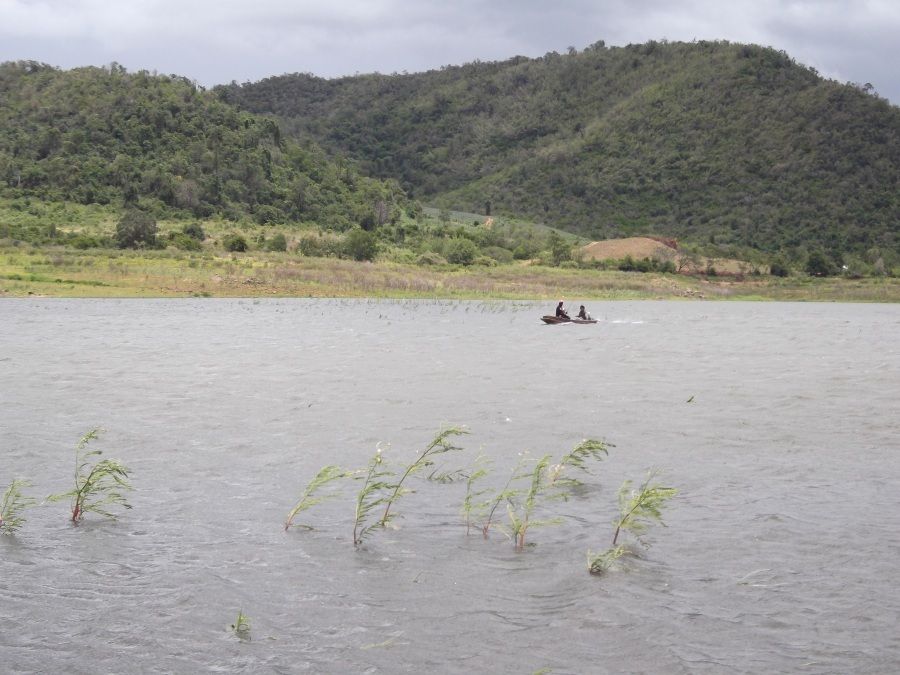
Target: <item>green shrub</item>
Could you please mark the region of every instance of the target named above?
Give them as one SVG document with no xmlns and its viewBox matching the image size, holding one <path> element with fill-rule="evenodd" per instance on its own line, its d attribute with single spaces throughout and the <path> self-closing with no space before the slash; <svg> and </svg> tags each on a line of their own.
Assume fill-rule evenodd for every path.
<svg viewBox="0 0 900 675">
<path fill-rule="evenodd" d="M 303 256 L 310 257 L 339 257 L 343 245 L 343 241 L 332 235 L 320 235 L 314 232 L 305 232 L 299 236 L 297 244 L 297 249 Z"/>
<path fill-rule="evenodd" d="M 267 205 L 260 205 L 255 208 L 255 214 L 257 222 L 261 225 L 270 225 L 283 223 L 285 219 L 283 213 L 277 208 Z"/>
<path fill-rule="evenodd" d="M 168 236 L 170 244 L 182 250 L 191 251 L 198 251 L 202 250 L 202 245 L 199 240 L 182 232 L 170 232 Z"/>
<path fill-rule="evenodd" d="M 146 248 L 155 246 L 156 242 L 157 226 L 156 219 L 151 215 L 141 211 L 131 210 L 119 221 L 116 227 L 116 243 L 119 248 Z"/>
<path fill-rule="evenodd" d="M 401 264 L 412 265 L 416 264 L 416 255 L 408 249 L 395 249 L 390 251 L 387 258 L 392 262 Z"/>
<path fill-rule="evenodd" d="M 497 246 L 491 246 L 483 249 L 483 254 L 495 260 L 500 263 L 511 263 L 514 259 L 514 253 L 508 249 Z"/>
<path fill-rule="evenodd" d="M 669 274 L 673 274 L 677 272 L 674 262 L 667 260 L 657 264 L 657 269 L 660 273 Z"/>
<path fill-rule="evenodd" d="M 230 233 L 223 238 L 222 245 L 225 251 L 232 252 L 246 252 L 248 249 L 248 245 L 244 236 L 236 233 Z"/>
<path fill-rule="evenodd" d="M 79 234 L 71 240 L 71 246 L 76 249 L 85 250 L 92 248 L 101 248 L 103 243 L 95 236 L 84 234 Z"/>
<path fill-rule="evenodd" d="M 519 245 L 513 250 L 513 257 L 517 260 L 529 260 L 537 257 L 540 251 L 540 247 L 538 245 L 531 242 L 527 242 Z"/>
<path fill-rule="evenodd" d="M 419 255 L 416 260 L 416 264 L 421 265 L 445 265 L 449 262 L 444 257 L 439 254 L 434 252 L 426 251 Z"/>
<path fill-rule="evenodd" d="M 635 271 L 636 268 L 632 255 L 627 255 L 617 263 L 617 269 L 621 271 Z"/>
<path fill-rule="evenodd" d="M 276 233 L 266 244 L 266 248 L 270 251 L 279 252 L 283 252 L 287 250 L 287 241 L 285 235 L 282 233 Z"/>
<path fill-rule="evenodd" d="M 811 276 L 818 276 L 827 277 L 834 273 L 834 266 L 822 250 L 814 250 L 809 255 L 806 265 L 806 272 Z"/>
<path fill-rule="evenodd" d="M 344 251 L 346 256 L 358 261 L 370 261 L 375 259 L 378 247 L 377 237 L 374 233 L 358 228 L 353 228 L 346 236 L 344 242 Z"/>
<path fill-rule="evenodd" d="M 786 277 L 790 275 L 790 270 L 784 259 L 778 256 L 772 260 L 769 273 L 773 276 L 782 277 Z"/>
<path fill-rule="evenodd" d="M 476 246 L 471 240 L 463 238 L 453 238 L 444 246 L 444 255 L 447 261 L 452 264 L 465 265 L 470 265 L 473 263 L 478 251 Z"/>
<path fill-rule="evenodd" d="M 200 241 L 204 241 L 206 239 L 206 235 L 200 223 L 196 222 L 184 226 L 182 231 L 184 234 Z"/>
</svg>

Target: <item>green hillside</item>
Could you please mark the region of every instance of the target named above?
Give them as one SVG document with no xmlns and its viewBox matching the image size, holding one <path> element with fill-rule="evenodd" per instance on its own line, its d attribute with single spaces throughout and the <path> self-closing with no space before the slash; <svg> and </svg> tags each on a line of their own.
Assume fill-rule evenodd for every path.
<svg viewBox="0 0 900 675">
<path fill-rule="evenodd" d="M 222 99 L 281 121 L 287 134 L 313 139 L 329 152 L 352 158 L 371 176 L 396 179 L 410 195 L 436 207 L 497 214 L 515 214 L 596 239 L 651 233 L 733 250 L 749 247 L 799 260 L 811 250 L 824 248 L 837 263 L 848 254 L 869 258 L 900 253 L 900 110 L 861 86 L 831 82 L 774 49 L 720 42 L 654 43 L 607 49 L 601 42 L 583 51 L 487 63 L 477 62 L 419 74 L 364 75 L 328 80 L 306 74 L 284 75 L 257 82 L 216 88 Z"/>
<path fill-rule="evenodd" d="M 247 220 L 260 224 L 313 223 L 343 230 L 357 223 L 389 218 L 408 206 L 408 200 L 394 181 L 361 177 L 348 161 L 332 161 L 310 140 L 299 141 L 286 137 L 274 121 L 240 110 L 184 78 L 127 72 L 120 66 L 63 71 L 35 62 L 0 63 L 0 197 L 138 208 L 161 218 L 221 218 L 232 221 Z"/>
</svg>

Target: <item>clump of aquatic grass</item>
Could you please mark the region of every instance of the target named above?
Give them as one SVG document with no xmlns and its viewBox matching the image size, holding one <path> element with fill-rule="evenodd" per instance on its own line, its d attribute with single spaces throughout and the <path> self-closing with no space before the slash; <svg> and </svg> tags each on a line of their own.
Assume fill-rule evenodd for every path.
<svg viewBox="0 0 900 675">
<path fill-rule="evenodd" d="M 27 520 L 22 514 L 25 508 L 34 504 L 36 500 L 24 494 L 23 490 L 35 486 L 30 480 L 16 477 L 4 493 L 0 505 L 0 533 L 10 535 L 16 532 Z"/>
<path fill-rule="evenodd" d="M 522 469 L 527 459 L 527 453 L 520 453 L 518 462 L 511 472 L 505 485 L 488 502 L 485 509 L 485 518 L 482 528 L 482 536 L 487 537 L 489 530 L 493 527 L 498 529 L 502 532 L 506 533 L 500 525 L 494 522 L 494 515 L 499 505 L 505 502 L 512 503 L 513 499 L 522 493 L 522 489 L 513 487 L 513 483 L 522 476 Z"/>
<path fill-rule="evenodd" d="M 382 450 L 380 445 L 369 462 L 367 469 L 356 476 L 356 480 L 363 480 L 363 486 L 358 493 L 356 501 L 353 535 L 354 545 L 359 545 L 372 528 L 383 524 L 383 520 L 368 522 L 369 516 L 373 509 L 388 500 L 387 491 L 396 489 L 397 485 L 387 480 L 394 475 L 390 470 L 386 470 Z"/>
<path fill-rule="evenodd" d="M 637 488 L 632 488 L 632 480 L 626 480 L 618 491 L 619 513 L 612 542 L 612 548 L 604 552 L 596 554 L 588 551 L 588 566 L 591 573 L 600 574 L 610 568 L 618 558 L 631 551 L 631 543 L 618 544 L 619 534 L 626 531 L 630 533 L 636 542 L 645 548 L 649 548 L 649 543 L 641 537 L 651 524 L 664 525 L 662 512 L 669 502 L 678 492 L 677 488 L 669 487 L 656 480 L 660 473 L 658 469 L 649 471 L 646 481 Z"/>
<path fill-rule="evenodd" d="M 536 519 L 536 514 L 548 501 L 567 498 L 572 487 L 582 485 L 581 481 L 564 473 L 567 469 L 578 470 L 591 474 L 587 464 L 590 459 L 600 460 L 608 454 L 609 444 L 592 439 L 586 439 L 560 458 L 558 463 L 551 465 L 551 455 L 534 458 L 527 452 L 521 453 L 504 486 L 498 491 L 481 487 L 483 479 L 490 473 L 491 459 L 482 453 L 476 459 L 471 471 L 459 469 L 448 471 L 432 470 L 428 477 L 431 481 L 451 483 L 458 477 L 465 478 L 466 490 L 461 511 L 468 534 L 474 526 L 480 528 L 485 538 L 493 527 L 513 540 L 518 549 L 525 546 L 527 533 L 531 527 L 560 523 L 561 519 L 555 517 Z M 353 543 L 358 546 L 374 527 L 384 527 L 397 515 L 391 510 L 396 501 L 412 491 L 405 486 L 408 477 L 435 466 L 435 456 L 462 449 L 453 443 L 455 437 L 468 433 L 466 426 L 443 426 L 413 463 L 401 464 L 402 472 L 391 470 L 380 444 L 364 470 L 348 472 L 341 467 L 327 466 L 314 477 L 285 521 L 285 529 L 289 528 L 298 513 L 325 499 L 335 497 L 336 493 L 321 495 L 316 492 L 335 479 L 350 476 L 363 483 L 356 496 L 353 526 Z M 509 522 L 500 522 L 496 514 L 503 504 Z M 381 511 L 379 516 L 375 516 L 376 509 Z"/>
<path fill-rule="evenodd" d="M 89 442 L 98 438 L 103 429 L 95 426 L 76 446 L 75 480 L 75 488 L 69 492 L 49 497 L 52 502 L 67 498 L 72 498 L 72 522 L 78 524 L 87 512 L 94 512 L 115 520 L 115 515 L 107 509 L 111 506 L 116 505 L 126 509 L 132 508 L 121 492 L 134 489 L 127 481 L 127 468 L 116 459 L 99 460 L 91 466 L 91 460 L 102 455 L 102 450 L 85 451 Z"/>
<path fill-rule="evenodd" d="M 565 470 L 569 467 L 580 470 L 588 474 L 593 475 L 586 465 L 587 460 L 594 459 L 598 461 L 602 460 L 604 456 L 608 456 L 608 448 L 615 446 L 593 439 L 585 439 L 569 452 L 563 455 L 558 463 L 550 467 L 550 482 L 555 485 L 561 485 L 576 486 L 582 483 L 576 478 L 562 476 Z"/>
<path fill-rule="evenodd" d="M 450 438 L 468 433 L 467 427 L 462 426 L 446 427 L 442 425 L 441 429 L 415 461 L 405 466 L 405 471 L 394 485 L 390 494 L 385 500 L 385 509 L 381 521 L 382 526 L 386 524 L 390 518 L 390 510 L 394 502 L 410 491 L 402 486 L 406 478 L 434 464 L 433 456 L 449 452 L 463 449 L 453 444 Z"/>
<path fill-rule="evenodd" d="M 410 491 L 403 485 L 408 477 L 434 466 L 434 457 L 440 454 L 463 449 L 452 442 L 453 437 L 469 433 L 465 426 L 442 426 L 435 437 L 413 462 L 403 466 L 404 470 L 397 480 L 393 480 L 396 474 L 388 468 L 380 444 L 365 470 L 349 472 L 338 466 L 325 466 L 309 483 L 295 506 L 289 513 L 285 522 L 285 529 L 289 529 L 296 514 L 324 500 L 339 495 L 335 493 L 325 495 L 315 494 L 319 489 L 337 479 L 352 476 L 363 483 L 356 498 L 353 537 L 354 545 L 359 545 L 367 534 L 376 526 L 384 527 L 395 515 L 390 511 L 395 502 Z M 441 473 L 436 479 L 436 469 L 428 478 L 442 482 L 452 482 L 459 471 Z M 384 505 L 384 510 L 380 517 L 371 518 L 375 508 Z"/>
<path fill-rule="evenodd" d="M 494 461 L 486 455 L 480 454 L 476 459 L 466 481 L 466 493 L 461 512 L 466 523 L 466 532 L 468 536 L 470 530 L 487 512 L 493 501 L 492 499 L 484 499 L 477 501 L 481 496 L 490 493 L 490 488 L 476 489 L 476 483 L 490 473 L 489 465 Z"/>
<path fill-rule="evenodd" d="M 552 474 L 548 470 L 551 455 L 546 455 L 534 461 L 535 465 L 533 469 L 516 477 L 529 479 L 529 485 L 527 489 L 515 492 L 507 501 L 507 512 L 509 516 L 514 541 L 519 549 L 523 548 L 525 544 L 525 537 L 529 527 L 560 523 L 560 519 L 556 518 L 547 520 L 533 521 L 533 515 L 538 506 L 547 498 L 561 498 L 565 497 L 565 492 L 557 491 L 550 493 L 549 488 L 553 486 L 551 478 Z"/>
<path fill-rule="evenodd" d="M 320 470 L 306 487 L 297 503 L 287 516 L 284 527 L 285 530 L 289 529 L 296 514 L 309 508 L 325 500 L 339 496 L 338 492 L 321 495 L 314 495 L 319 489 L 337 479 L 346 477 L 351 474 L 339 466 L 329 465 Z M 311 526 L 298 523 L 294 526 L 300 526 L 314 530 Z"/>
<path fill-rule="evenodd" d="M 630 547 L 624 544 L 621 544 L 601 553 L 595 553 L 589 550 L 587 553 L 589 573 L 599 575 L 609 570 L 625 566 L 617 563 L 617 560 L 624 555 L 632 553 Z"/>
<path fill-rule="evenodd" d="M 240 639 L 249 641 L 251 639 L 250 634 L 251 627 L 250 626 L 250 618 L 242 614 L 242 607 L 239 612 L 235 623 L 229 626 L 228 630 L 234 632 Z"/>
<path fill-rule="evenodd" d="M 646 481 L 636 489 L 632 489 L 630 479 L 624 482 L 618 493 L 620 510 L 620 516 L 612 542 L 615 547 L 620 531 L 628 530 L 642 546 L 649 549 L 649 545 L 640 537 L 650 524 L 656 523 L 664 526 L 662 510 L 673 497 L 678 493 L 678 489 L 652 482 L 661 472 L 657 469 L 649 472 Z"/>
<path fill-rule="evenodd" d="M 492 527 L 510 536 L 503 525 L 495 521 L 495 514 L 500 504 L 505 504 L 513 540 L 519 548 L 524 547 L 526 534 L 530 527 L 561 523 L 559 517 L 534 521 L 534 515 L 539 506 L 549 500 L 567 499 L 570 489 L 583 484 L 576 478 L 564 475 L 565 469 L 577 469 L 592 475 L 587 465 L 589 459 L 601 460 L 608 452 L 609 444 L 593 439 L 586 439 L 562 456 L 558 462 L 551 465 L 551 454 L 535 459 L 526 452 L 520 455 L 519 460 L 503 488 L 486 501 L 476 502 L 487 490 L 475 491 L 472 486 L 473 481 L 483 477 L 487 473 L 483 466 L 481 472 L 473 471 L 463 508 L 468 529 L 483 517 L 482 533 L 485 537 Z"/>
</svg>

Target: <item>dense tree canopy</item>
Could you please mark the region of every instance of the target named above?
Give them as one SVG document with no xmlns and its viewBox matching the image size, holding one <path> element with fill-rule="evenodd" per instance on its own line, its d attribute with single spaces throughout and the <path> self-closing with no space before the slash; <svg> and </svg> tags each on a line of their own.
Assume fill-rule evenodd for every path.
<svg viewBox="0 0 900 675">
<path fill-rule="evenodd" d="M 654 233 L 690 241 L 747 246 L 769 251 L 819 247 L 832 251 L 900 250 L 900 110 L 862 86 L 829 82 L 776 49 L 722 42 L 650 43 L 610 49 L 599 43 L 584 51 L 487 63 L 477 62 L 419 74 L 365 75 L 328 80 L 306 74 L 286 75 L 217 89 L 222 97 L 254 112 L 277 115 L 291 134 L 311 135 L 329 151 L 353 158 L 371 175 L 396 178 L 409 193 L 433 205 L 477 212 L 516 214 L 597 239 Z"/>
<path fill-rule="evenodd" d="M 331 162 L 313 142 L 285 139 L 277 122 L 239 110 L 184 78 L 126 72 L 121 66 L 81 68 L 65 72 L 33 61 L 0 64 L 0 185 L 8 196 L 22 195 L 83 203 L 141 205 L 143 210 L 201 218 L 217 214 L 234 220 L 247 216 L 262 224 L 307 221 L 343 230 L 360 222 L 381 203 L 405 209 L 407 200 L 394 181 L 363 178 L 349 161 Z"/>
</svg>

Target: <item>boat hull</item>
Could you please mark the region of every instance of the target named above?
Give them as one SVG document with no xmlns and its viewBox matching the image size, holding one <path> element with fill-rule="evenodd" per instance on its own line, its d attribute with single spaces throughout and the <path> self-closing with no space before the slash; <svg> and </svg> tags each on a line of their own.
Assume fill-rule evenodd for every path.
<svg viewBox="0 0 900 675">
<path fill-rule="evenodd" d="M 597 319 L 570 319 L 549 315 L 541 316 L 541 319 L 544 323 L 553 325 L 554 324 L 572 323 L 579 324 L 593 324 L 597 323 Z"/>
</svg>

